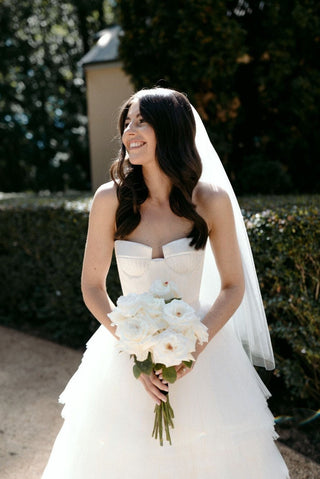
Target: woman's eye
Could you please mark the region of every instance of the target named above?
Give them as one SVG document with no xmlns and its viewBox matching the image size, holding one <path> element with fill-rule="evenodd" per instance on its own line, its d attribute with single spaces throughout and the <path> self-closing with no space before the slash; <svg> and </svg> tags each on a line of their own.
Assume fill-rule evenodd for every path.
<svg viewBox="0 0 320 479">
<path fill-rule="evenodd" d="M 143 118 L 140 118 L 133 121 L 134 126 L 135 125 L 140 125 L 146 122 Z M 130 120 L 126 120 L 124 123 L 124 129 L 125 129 L 129 126 L 131 122 Z"/>
</svg>

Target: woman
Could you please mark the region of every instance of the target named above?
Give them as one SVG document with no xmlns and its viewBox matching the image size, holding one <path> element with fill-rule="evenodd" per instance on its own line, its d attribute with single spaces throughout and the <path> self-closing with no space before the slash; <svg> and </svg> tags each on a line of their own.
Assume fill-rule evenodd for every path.
<svg viewBox="0 0 320 479">
<path fill-rule="evenodd" d="M 57 439 L 43 478 L 76 479 L 124 478 L 243 479 L 282 479 L 289 477 L 287 469 L 274 443 L 276 436 L 272 416 L 266 405 L 268 394 L 247 355 L 257 364 L 271 365 L 273 358 L 265 320 L 261 312 L 261 301 L 245 235 L 238 225 L 239 214 L 219 164 L 213 171 L 212 184 L 200 181 L 203 166 L 206 180 L 210 173 L 212 148 L 205 134 L 195 146 L 196 127 L 198 135 L 203 127 L 185 96 L 173 90 L 157 88 L 138 92 L 126 102 L 122 110 L 119 123 L 122 142 L 120 154 L 111 171 L 113 180 L 99 188 L 92 203 L 82 277 L 82 291 L 87 307 L 102 325 L 91 339 L 81 365 L 62 395 L 64 424 Z M 145 292 L 155 278 L 176 283 L 184 300 L 196 308 L 209 332 L 209 343 L 196 346 L 194 367 L 190 369 L 177 365 L 178 381 L 169 387 L 158 375 L 141 375 L 138 382 L 133 376 L 129 357 L 116 352 L 116 334 L 108 315 L 113 308 L 106 292 L 105 283 L 114 247 L 124 294 Z M 175 414 L 175 428 L 171 434 L 173 444 L 161 447 L 151 436 L 154 403 L 165 401 L 168 389 Z"/>
</svg>

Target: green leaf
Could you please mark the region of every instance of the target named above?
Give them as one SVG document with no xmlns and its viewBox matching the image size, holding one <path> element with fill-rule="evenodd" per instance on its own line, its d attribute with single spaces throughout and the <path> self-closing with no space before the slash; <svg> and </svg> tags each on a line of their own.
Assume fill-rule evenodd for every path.
<svg viewBox="0 0 320 479">
<path fill-rule="evenodd" d="M 193 363 L 193 361 L 191 360 L 189 361 L 183 361 L 183 363 L 186 367 L 191 368 Z"/>
<path fill-rule="evenodd" d="M 162 368 L 162 373 L 163 379 L 169 382 L 170 383 L 174 383 L 177 377 L 177 373 L 175 367 L 172 366 L 167 368 L 165 367 Z"/>
<path fill-rule="evenodd" d="M 150 375 L 153 369 L 153 365 L 154 366 L 151 358 L 151 354 L 149 352 L 147 359 L 143 361 L 139 361 L 135 359 L 135 364 L 141 371 L 143 373 L 147 375 Z"/>
<path fill-rule="evenodd" d="M 135 364 L 134 363 L 133 369 L 133 373 L 136 379 L 138 379 L 140 376 L 142 372 L 140 368 Z"/>
<path fill-rule="evenodd" d="M 165 304 L 169 304 L 170 303 L 174 300 L 180 300 L 183 298 L 179 297 L 173 297 L 175 298 L 167 299 L 165 300 Z"/>
<path fill-rule="evenodd" d="M 160 363 L 157 363 L 155 364 L 153 369 L 156 371 L 160 370 L 165 367 L 164 365 Z"/>
</svg>

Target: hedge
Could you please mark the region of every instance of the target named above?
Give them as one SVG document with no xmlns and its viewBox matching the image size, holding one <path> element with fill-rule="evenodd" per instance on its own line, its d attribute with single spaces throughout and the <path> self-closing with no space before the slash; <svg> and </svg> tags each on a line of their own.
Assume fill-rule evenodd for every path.
<svg viewBox="0 0 320 479">
<path fill-rule="evenodd" d="M 274 347 L 277 367 L 273 375 L 279 378 L 288 403 L 293 403 L 304 408 L 307 400 L 310 408 L 318 409 L 320 398 L 320 216 L 320 195 L 311 197 L 299 197 L 297 201 L 292 197 L 279 197 L 272 201 L 255 199 L 250 205 L 250 200 L 242 202 L 244 216 L 252 247 Z"/>
<path fill-rule="evenodd" d="M 76 348 L 82 347 L 98 325 L 83 304 L 80 288 L 81 266 L 86 234 L 90 195 L 65 197 L 53 196 L 38 196 L 30 195 L 3 195 L 0 199 L 0 268 L 2 286 L 0 290 L 0 322 L 4 325 L 33 333 Z M 318 409 L 320 397 L 320 224 L 319 216 L 320 196 L 295 196 L 241 198 L 240 202 L 251 242 L 275 351 L 277 367 L 272 376 L 271 389 L 286 398 L 286 402 L 300 406 Z M 110 296 L 114 302 L 121 291 L 114 258 L 107 282 Z"/>
<path fill-rule="evenodd" d="M 72 347 L 81 348 L 99 324 L 90 314 L 83 303 L 80 287 L 81 266 L 85 243 L 90 197 L 83 195 L 79 197 L 39 196 L 19 194 L 21 195 L 4 195 L 0 205 L 0 271 L 2 287 L 0 289 L 0 322 L 4 325 L 42 336 Z M 113 261 L 109 284 L 109 294 L 115 300 L 119 285 L 116 269 Z"/>
</svg>

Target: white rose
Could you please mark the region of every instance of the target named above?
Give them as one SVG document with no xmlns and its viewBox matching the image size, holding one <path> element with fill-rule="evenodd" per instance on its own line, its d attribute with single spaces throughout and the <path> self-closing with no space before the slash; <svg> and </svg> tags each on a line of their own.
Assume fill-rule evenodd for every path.
<svg viewBox="0 0 320 479">
<path fill-rule="evenodd" d="M 163 313 L 162 309 L 158 311 L 159 310 L 145 310 L 141 310 L 133 317 L 141 321 L 145 322 L 146 327 L 148 327 L 151 335 L 155 334 L 158 332 L 160 332 L 168 327 L 168 323 L 163 319 Z"/>
<path fill-rule="evenodd" d="M 126 316 L 123 315 L 118 309 L 119 308 L 115 308 L 112 312 L 108 313 L 108 316 L 114 326 L 119 324 L 126 319 Z"/>
<path fill-rule="evenodd" d="M 131 341 L 138 342 L 142 341 L 156 333 L 158 330 L 158 325 L 156 320 L 152 320 L 147 317 L 147 321 L 143 314 L 142 316 L 137 316 L 130 318 L 126 318 L 126 320 L 120 323 L 117 328 L 117 334 L 121 340 Z"/>
<path fill-rule="evenodd" d="M 144 304 L 149 302 L 155 301 L 151 294 L 147 293 L 138 294 L 130 293 L 130 294 L 123 296 L 118 297 L 117 306 L 118 310 L 125 316 L 132 316 L 136 314 L 140 310 L 144 308 Z"/>
<path fill-rule="evenodd" d="M 195 336 L 196 334 L 197 339 L 201 345 L 206 342 L 208 342 L 208 329 L 200 320 L 195 326 L 194 330 Z"/>
<path fill-rule="evenodd" d="M 154 341 L 151 347 L 151 351 L 153 359 L 153 362 L 163 364 L 167 367 L 178 365 L 183 361 L 188 361 L 194 359 L 191 353 L 195 350 L 195 342 L 179 333 L 178 332 L 168 329 L 154 337 Z"/>
<path fill-rule="evenodd" d="M 119 351 L 121 352 L 125 352 L 129 354 L 134 354 L 137 358 L 137 360 L 142 362 L 143 361 L 148 357 L 149 352 L 148 345 L 142 342 L 143 343 L 137 343 L 127 342 L 123 341 L 125 342 L 118 342 L 116 346 Z"/>
<path fill-rule="evenodd" d="M 184 330 L 184 334 L 192 339 L 196 339 L 202 345 L 203 343 L 208 341 L 208 328 L 200 321 L 196 321 L 194 322 L 189 324 L 189 326 Z"/>
<path fill-rule="evenodd" d="M 163 307 L 165 306 L 165 302 L 163 298 L 153 297 L 152 295 L 148 294 L 149 295 L 145 295 L 142 299 L 142 303 L 141 308 L 138 314 L 142 313 L 147 314 L 149 317 L 154 318 L 159 318 L 163 317 Z"/>
<path fill-rule="evenodd" d="M 184 330 L 188 329 L 190 325 L 199 320 L 193 308 L 182 300 L 178 300 L 174 299 L 169 303 L 164 306 L 163 310 L 164 314 L 164 318 L 168 323 L 172 329 L 183 332 Z"/>
<path fill-rule="evenodd" d="M 119 338 L 117 349 L 136 355 L 139 361 L 143 361 L 147 357 L 152 335 L 158 332 L 158 326 L 157 321 L 153 321 L 152 319 L 146 321 L 144 317 L 135 316 L 137 317 L 128 318 L 117 326 L 116 334 Z"/>
<path fill-rule="evenodd" d="M 150 293 L 156 297 L 161 298 L 165 300 L 169 300 L 173 298 L 178 298 L 181 296 L 179 292 L 177 287 L 174 282 L 165 281 L 161 280 L 155 280 L 152 284 L 149 290 Z"/>
</svg>

